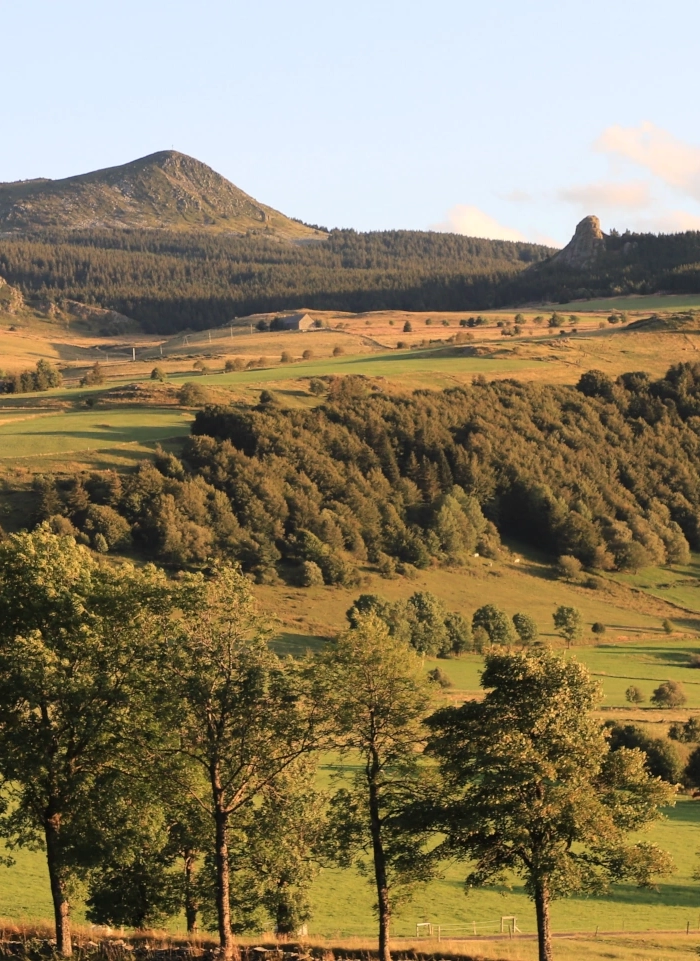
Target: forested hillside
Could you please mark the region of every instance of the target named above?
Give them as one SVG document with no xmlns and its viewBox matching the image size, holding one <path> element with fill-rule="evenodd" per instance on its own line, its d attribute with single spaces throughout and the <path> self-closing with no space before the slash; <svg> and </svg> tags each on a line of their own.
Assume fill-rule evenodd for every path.
<svg viewBox="0 0 700 961">
<path fill-rule="evenodd" d="M 575 299 L 615 296 L 620 294 L 693 293 L 700 291 L 700 230 L 667 235 L 646 234 L 626 232 L 621 234 L 614 231 L 605 236 L 604 245 L 595 259 L 584 267 L 567 265 L 557 258 L 535 265 L 531 269 L 511 278 L 499 288 L 495 300 L 499 305 L 538 302 L 565 303 Z"/>
<path fill-rule="evenodd" d="M 476 239 L 433 232 L 395 231 L 361 234 L 351 230 L 333 230 L 327 240 L 302 245 L 279 241 L 274 236 L 144 230 L 46 230 L 24 235 L 6 235 L 0 239 L 0 275 L 25 293 L 61 303 L 62 297 L 107 307 L 139 320 L 146 330 L 164 333 L 222 325 L 236 316 L 298 307 L 355 311 L 390 308 L 413 309 L 475 309 L 493 301 L 498 285 L 518 271 L 549 256 L 553 251 L 540 245 Z"/>
<path fill-rule="evenodd" d="M 573 555 L 594 569 L 638 569 L 652 563 L 682 562 L 700 543 L 700 365 L 676 365 L 658 382 L 641 373 L 625 374 L 615 382 L 595 371 L 583 375 L 577 388 L 478 379 L 471 387 L 399 397 L 387 395 L 360 377 L 329 378 L 327 396 L 315 410 L 283 409 L 269 401 L 256 407 L 207 408 L 198 414 L 180 458 L 164 453 L 124 478 L 108 471 L 59 485 L 46 477 L 39 486 L 35 521 L 50 519 L 57 531 L 76 532 L 103 552 L 132 543 L 141 552 L 177 566 L 203 563 L 213 555 L 237 559 L 263 582 L 281 575 L 301 583 L 357 583 L 357 565 L 368 561 L 389 575 L 436 563 L 461 564 L 474 552 L 496 555 L 500 548 L 499 534 L 514 536 L 554 555 Z"/>
</svg>

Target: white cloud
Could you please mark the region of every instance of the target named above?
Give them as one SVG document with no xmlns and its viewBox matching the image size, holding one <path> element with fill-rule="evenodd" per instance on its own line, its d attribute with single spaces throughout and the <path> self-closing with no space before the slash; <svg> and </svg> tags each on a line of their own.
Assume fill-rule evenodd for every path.
<svg viewBox="0 0 700 961">
<path fill-rule="evenodd" d="M 514 241 L 524 241 L 528 240 L 519 230 L 500 224 L 497 220 L 475 206 L 459 204 L 447 211 L 445 222 L 432 225 L 431 229 L 439 231 L 456 233 L 468 236 L 489 239 L 500 239 Z"/>
<path fill-rule="evenodd" d="M 617 155 L 645 168 L 665 183 L 700 201 L 700 148 L 684 142 L 666 131 L 647 121 L 636 127 L 613 126 L 606 129 L 596 142 L 595 149 L 603 153 Z"/>
<path fill-rule="evenodd" d="M 604 182 L 600 182 L 574 186 L 567 188 L 560 189 L 558 193 L 559 198 L 566 202 L 578 205 L 587 211 L 593 212 L 601 208 L 643 209 L 652 205 L 652 200 L 649 185 L 646 181 L 612 182 Z"/>
</svg>

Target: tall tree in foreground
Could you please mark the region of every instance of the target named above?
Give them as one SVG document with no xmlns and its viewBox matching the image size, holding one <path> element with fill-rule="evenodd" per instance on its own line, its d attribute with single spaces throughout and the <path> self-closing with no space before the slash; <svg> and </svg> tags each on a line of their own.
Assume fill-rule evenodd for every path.
<svg viewBox="0 0 700 961">
<path fill-rule="evenodd" d="M 70 537 L 57 537 L 44 525 L 30 534 L 12 535 L 0 545 L 0 781 L 7 806 L 0 821 L 0 833 L 11 845 L 44 845 L 55 915 L 57 950 L 64 955 L 71 955 L 69 886 L 82 857 L 84 826 L 105 816 L 99 802 L 119 777 L 118 762 L 141 703 L 142 677 L 156 640 L 159 620 L 177 602 L 178 589 L 152 567 L 139 572 L 126 565 L 120 569 L 106 568 Z"/>
<path fill-rule="evenodd" d="M 426 734 L 423 722 L 432 694 L 419 657 L 407 643 L 390 635 L 388 625 L 375 614 L 357 615 L 354 627 L 339 637 L 325 652 L 322 675 L 341 750 L 359 764 L 350 786 L 337 791 L 331 805 L 332 833 L 341 861 L 353 862 L 366 871 L 368 854 L 377 895 L 380 961 L 390 961 L 389 930 L 393 903 L 403 889 L 430 876 L 432 863 L 424 851 L 425 836 L 405 825 L 403 815 L 416 798 L 420 783 L 419 751 Z"/>
<path fill-rule="evenodd" d="M 157 695 L 164 742 L 158 746 L 160 760 L 173 760 L 171 774 L 213 819 L 215 840 L 216 902 L 220 944 L 224 958 L 233 956 L 229 835 L 232 825 L 245 828 L 248 810 L 255 799 L 272 786 L 297 760 L 315 746 L 317 714 L 307 694 L 305 665 L 279 659 L 268 647 L 269 630 L 254 601 L 248 580 L 234 567 L 221 567 L 206 580 L 204 603 L 195 616 L 184 617 L 163 646 L 162 684 Z M 198 767 L 205 778 L 188 776 L 187 765 Z M 204 779 L 206 791 L 197 787 Z"/>
<path fill-rule="evenodd" d="M 444 853 L 468 858 L 474 864 L 466 884 L 479 885 L 504 878 L 511 871 L 522 877 L 536 908 L 540 961 L 551 961 L 550 902 L 573 893 L 603 891 L 610 882 L 630 879 L 647 886 L 654 875 L 670 871 L 670 857 L 649 842 L 629 843 L 627 833 L 642 829 L 660 816 L 659 806 L 673 802 L 675 788 L 647 774 L 642 751 L 622 749 L 611 753 L 603 726 L 590 713 L 602 695 L 584 667 L 545 649 L 524 653 L 488 654 L 481 682 L 486 691 L 485 700 L 442 709 L 427 721 L 433 732 L 427 749 L 438 760 L 444 779 L 444 798 L 435 826 L 445 831 Z"/>
</svg>

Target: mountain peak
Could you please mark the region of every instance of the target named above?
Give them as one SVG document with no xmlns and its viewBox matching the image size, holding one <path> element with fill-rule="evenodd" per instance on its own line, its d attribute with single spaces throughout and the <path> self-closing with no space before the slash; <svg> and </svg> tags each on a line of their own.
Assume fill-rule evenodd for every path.
<svg viewBox="0 0 700 961">
<path fill-rule="evenodd" d="M 56 227 L 70 229 L 116 228 L 216 229 L 242 233 L 253 229 L 290 239 L 319 239 L 323 236 L 254 199 L 201 161 L 172 149 L 154 153 L 125 164 L 58 180 L 41 179 L 0 185 L 0 229 L 19 231 L 35 228 Z"/>
<path fill-rule="evenodd" d="M 600 255 L 606 248 L 605 236 L 602 231 L 598 217 L 590 214 L 580 221 L 570 242 L 552 258 L 552 262 L 556 262 L 575 268 L 582 268 L 589 267 Z"/>
</svg>

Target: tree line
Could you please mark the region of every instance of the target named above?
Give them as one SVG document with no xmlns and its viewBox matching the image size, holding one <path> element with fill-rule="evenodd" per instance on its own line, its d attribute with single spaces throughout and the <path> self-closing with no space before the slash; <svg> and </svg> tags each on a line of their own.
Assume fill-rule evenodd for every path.
<svg viewBox="0 0 700 961">
<path fill-rule="evenodd" d="M 131 474 L 97 473 L 62 480 L 46 477 L 37 480 L 35 520 L 50 522 L 57 531 L 75 534 L 104 553 L 129 544 L 148 557 L 176 567 L 203 565 L 211 558 L 235 559 L 262 583 L 282 578 L 303 585 L 361 585 L 361 567 L 369 563 L 385 576 L 408 575 L 434 564 L 461 565 L 475 554 L 497 557 L 502 533 L 594 570 L 637 570 L 650 564 L 687 563 L 690 548 L 700 548 L 700 441 L 695 424 L 700 411 L 700 364 L 675 364 L 658 381 L 641 372 L 625 373 L 614 381 L 596 370 L 583 374 L 577 388 L 475 378 L 473 385 L 439 392 L 417 391 L 408 397 L 385 394 L 376 384 L 360 377 L 320 379 L 321 403 L 314 409 L 283 409 L 268 391 L 258 406 L 207 407 L 199 411 L 179 456 L 162 451 Z"/>
<path fill-rule="evenodd" d="M 557 262 L 541 262 L 526 271 L 505 280 L 498 292 L 500 304 L 521 304 L 534 301 L 539 302 L 567 303 L 572 300 L 616 296 L 626 294 L 654 294 L 660 292 L 691 293 L 700 291 L 700 231 L 688 231 L 672 234 L 639 233 L 627 231 L 621 234 L 614 231 L 606 237 L 606 249 L 584 269 L 569 267 Z"/>
<path fill-rule="evenodd" d="M 700 291 L 700 231 L 668 235 L 613 233 L 606 238 L 606 251 L 585 271 L 549 261 L 555 250 L 536 244 L 472 238 L 436 232 L 331 230 L 327 241 L 303 245 L 284 243 L 256 233 L 245 235 L 134 229 L 72 230 L 46 229 L 4 236 L 0 242 L 0 275 L 27 295 L 60 305 L 68 298 L 118 311 L 139 321 L 147 331 L 165 334 L 224 325 L 236 316 L 300 308 L 353 311 L 389 309 L 416 310 L 478 310 L 535 302 L 565 302 L 574 299 L 669 291 L 687 293 Z"/>
<path fill-rule="evenodd" d="M 654 822 L 677 789 L 649 773 L 642 750 L 621 745 L 612 751 L 608 733 L 592 713 L 602 694 L 584 667 L 543 647 L 502 649 L 486 657 L 483 700 L 440 707 L 419 655 L 373 611 L 355 611 L 350 627 L 316 654 L 301 660 L 279 659 L 269 647 L 270 626 L 255 604 L 249 579 L 227 564 L 171 579 L 155 566 L 110 565 L 71 538 L 55 535 L 45 524 L 34 532 L 12 535 L 0 544 L 0 833 L 10 847 L 40 846 L 46 854 L 60 955 L 71 955 L 70 894 L 79 879 L 87 890 L 88 918 L 97 922 L 143 927 L 184 911 L 191 930 L 199 920 L 218 932 L 223 958 L 235 955 L 234 933 L 274 924 L 279 933 L 293 933 L 309 914 L 309 885 L 322 863 L 357 864 L 375 889 L 380 958 L 389 961 L 389 925 L 397 900 L 436 874 L 444 857 L 468 862 L 467 885 L 479 885 L 517 874 L 535 904 L 542 961 L 551 959 L 550 903 L 574 893 L 599 892 L 620 879 L 647 885 L 673 868 L 668 855 L 649 842 L 627 837 Z M 318 792 L 313 774 L 320 754 L 333 748 L 350 762 L 330 793 Z"/>
<path fill-rule="evenodd" d="M 44 230 L 0 239 L 0 275 L 27 295 L 61 306 L 67 298 L 106 307 L 138 320 L 147 331 L 169 334 L 185 329 L 202 329 L 226 324 L 236 316 L 298 308 L 355 311 L 374 309 L 480 309 L 492 303 L 494 289 L 514 272 L 551 255 L 552 249 L 535 244 L 470 238 L 434 232 L 394 231 L 359 233 L 352 230 L 332 230 L 327 241 L 304 245 L 280 242 L 262 235 L 131 230 Z"/>
<path fill-rule="evenodd" d="M 11 393 L 42 392 L 62 385 L 62 376 L 59 370 L 44 359 L 40 359 L 36 364 L 34 369 L 29 369 L 19 372 L 4 372 L 0 369 L 0 393 Z"/>
</svg>

